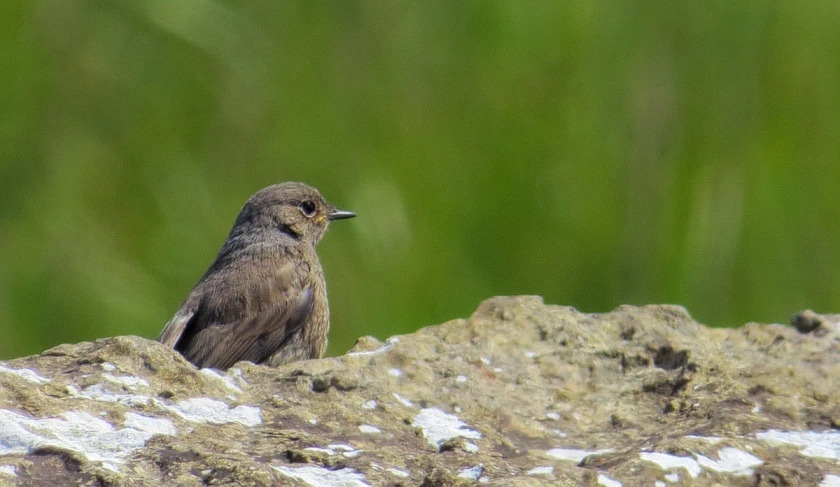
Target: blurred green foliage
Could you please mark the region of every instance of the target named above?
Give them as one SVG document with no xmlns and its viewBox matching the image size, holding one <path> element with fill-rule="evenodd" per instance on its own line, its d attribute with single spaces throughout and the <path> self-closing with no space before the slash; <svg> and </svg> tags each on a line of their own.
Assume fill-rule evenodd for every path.
<svg viewBox="0 0 840 487">
<path fill-rule="evenodd" d="M 332 204 L 358 212 L 359 218 L 335 224 L 319 250 L 328 280 L 333 321 L 331 354 L 343 353 L 362 334 L 384 337 L 470 314 L 481 300 L 499 294 L 534 294 L 587 311 L 605 311 L 624 303 L 679 303 L 708 325 L 731 326 L 749 320 L 782 322 L 801 308 L 840 310 L 840 195 L 840 47 L 838 2 L 694 2 L 422 1 L 359 2 L 162 0 L 6 1 L 0 42 L 0 359 L 33 353 L 56 344 L 119 334 L 155 337 L 213 259 L 243 202 L 257 189 L 279 181 L 298 180 L 317 186 Z"/>
</svg>

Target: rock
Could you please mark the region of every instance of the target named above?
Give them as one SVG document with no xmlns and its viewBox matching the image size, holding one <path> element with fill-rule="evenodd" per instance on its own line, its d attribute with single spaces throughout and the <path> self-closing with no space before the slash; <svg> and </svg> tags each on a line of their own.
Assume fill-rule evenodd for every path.
<svg viewBox="0 0 840 487">
<path fill-rule="evenodd" d="M 711 329 L 694 322 L 683 308 L 672 306 L 621 307 L 607 314 L 585 314 L 568 307 L 544 305 L 539 297 L 499 297 L 484 301 L 470 319 L 456 320 L 382 342 L 365 337 L 347 355 L 271 368 L 242 362 L 228 371 L 197 370 L 176 353 L 141 337 L 116 337 L 54 348 L 41 354 L 0 363 L 0 485 L 283 485 L 340 486 L 580 485 L 667 486 L 840 485 L 840 366 L 837 328 L 820 325 L 825 333 L 801 333 L 789 326 L 748 324 L 739 329 Z"/>
<path fill-rule="evenodd" d="M 811 310 L 805 310 L 794 314 L 791 318 L 791 323 L 796 329 L 802 333 L 830 333 L 835 332 L 840 324 L 840 315 L 835 314 L 827 315 L 820 315 Z"/>
</svg>

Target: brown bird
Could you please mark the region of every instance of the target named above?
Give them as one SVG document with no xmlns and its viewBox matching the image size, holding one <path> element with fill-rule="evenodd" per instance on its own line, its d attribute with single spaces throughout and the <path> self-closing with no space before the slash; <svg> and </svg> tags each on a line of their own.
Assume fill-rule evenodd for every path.
<svg viewBox="0 0 840 487">
<path fill-rule="evenodd" d="M 216 259 L 156 340 L 178 351 L 198 368 L 209 367 L 225 370 L 241 359 L 275 366 L 299 360 L 322 357 L 325 352 L 330 321 L 325 281 L 315 247 L 325 233 L 330 221 L 355 217 L 355 213 L 338 210 L 328 204 L 316 189 L 301 183 L 290 182 L 266 187 L 255 194 L 245 203 Z"/>
</svg>

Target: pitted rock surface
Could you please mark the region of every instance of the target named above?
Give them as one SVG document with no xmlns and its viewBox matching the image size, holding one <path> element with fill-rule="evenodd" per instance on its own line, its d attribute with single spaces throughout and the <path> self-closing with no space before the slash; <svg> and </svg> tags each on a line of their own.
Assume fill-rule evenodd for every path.
<svg viewBox="0 0 840 487">
<path fill-rule="evenodd" d="M 381 341 L 366 336 L 347 355 L 271 368 L 242 362 L 226 372 L 196 369 L 176 353 L 141 337 L 116 337 L 54 348 L 39 355 L 0 362 L 0 485 L 176 485 L 451 486 L 468 485 L 671 486 L 840 485 L 840 364 L 836 321 L 814 313 L 798 318 L 804 334 L 789 326 L 748 324 L 738 329 L 711 329 L 693 321 L 684 309 L 674 306 L 621 307 L 606 314 L 585 314 L 568 307 L 544 305 L 539 297 L 496 297 L 482 303 L 473 316 Z"/>
</svg>

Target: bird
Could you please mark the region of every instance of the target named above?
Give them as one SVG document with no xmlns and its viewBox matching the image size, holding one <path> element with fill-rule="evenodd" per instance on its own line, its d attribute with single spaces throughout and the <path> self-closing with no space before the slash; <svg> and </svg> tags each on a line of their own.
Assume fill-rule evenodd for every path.
<svg viewBox="0 0 840 487">
<path fill-rule="evenodd" d="M 250 197 L 240 211 L 229 234 L 214 261 L 158 336 L 157 341 L 177 351 L 196 367 L 225 370 L 240 361 L 277 366 L 301 360 L 323 357 L 327 347 L 330 322 L 325 279 L 315 248 L 326 232 L 331 221 L 356 217 L 356 213 L 337 209 L 326 202 L 317 189 L 299 182 L 287 182 L 266 187 Z"/>
</svg>

